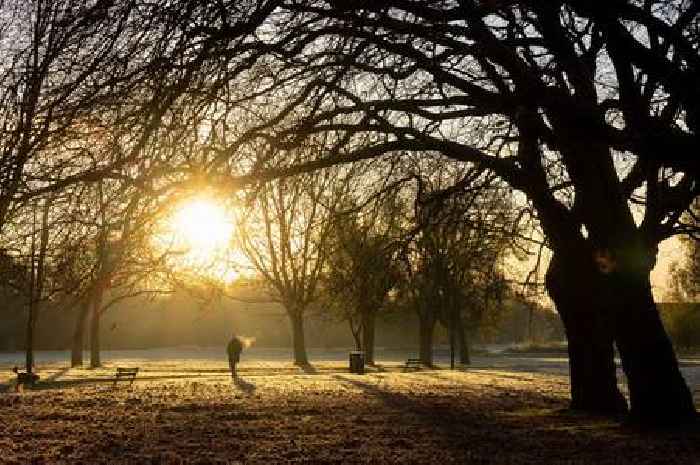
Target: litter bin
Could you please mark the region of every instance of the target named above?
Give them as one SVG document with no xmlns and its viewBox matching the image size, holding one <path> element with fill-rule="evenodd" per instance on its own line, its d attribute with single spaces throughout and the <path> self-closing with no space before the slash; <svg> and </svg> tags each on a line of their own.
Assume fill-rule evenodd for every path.
<svg viewBox="0 0 700 465">
<path fill-rule="evenodd" d="M 349 355 L 349 369 L 350 373 L 360 374 L 364 374 L 364 367 L 365 363 L 364 356 L 364 352 L 360 351 L 352 351 Z"/>
</svg>

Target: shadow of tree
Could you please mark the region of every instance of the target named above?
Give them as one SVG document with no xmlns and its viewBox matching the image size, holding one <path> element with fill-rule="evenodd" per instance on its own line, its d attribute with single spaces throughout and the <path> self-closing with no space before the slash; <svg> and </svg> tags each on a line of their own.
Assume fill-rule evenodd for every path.
<svg viewBox="0 0 700 465">
<path fill-rule="evenodd" d="M 382 380 L 363 379 L 350 375 L 333 375 L 334 379 L 361 390 L 368 399 L 378 400 L 391 410 L 396 417 L 402 419 L 399 431 L 414 429 L 432 431 L 430 440 L 437 443 L 455 459 L 467 462 L 484 460 L 488 463 L 498 463 L 495 456 L 486 453 L 499 451 L 508 457 L 527 457 L 536 459 L 529 463 L 575 463 L 577 449 L 596 459 L 580 463 L 616 463 L 608 452 L 612 442 L 617 441 L 618 452 L 643 463 L 660 457 L 653 441 L 649 441 L 649 431 L 642 431 L 605 417 L 573 412 L 566 409 L 565 400 L 538 392 L 518 392 L 503 386 L 495 386 L 469 397 L 469 403 L 460 397 L 450 397 L 439 391 L 409 391 L 404 392 L 383 387 Z M 700 429 L 691 426 L 668 433 L 655 431 L 650 437 L 660 439 L 659 445 L 670 439 L 684 450 L 679 463 L 700 453 Z M 417 436 L 413 439 L 419 444 L 427 437 Z M 556 448 L 557 444 L 567 444 L 568 450 Z M 431 377 L 442 377 L 429 373 L 425 374 Z M 508 459 L 500 463 L 511 463 Z"/>
<path fill-rule="evenodd" d="M 318 374 L 318 371 L 312 364 L 308 363 L 306 364 L 299 364 L 298 367 L 306 374 Z"/>
<path fill-rule="evenodd" d="M 48 379 L 36 385 L 33 390 L 50 390 L 84 386 L 89 385 L 111 385 L 116 388 L 124 384 L 130 385 L 130 380 L 119 380 L 115 385 L 114 376 L 104 376 L 100 377 L 94 376 L 92 377 L 84 377 L 73 379 L 57 379 L 50 381 Z M 172 375 L 153 376 L 143 377 L 136 377 L 134 383 L 154 381 L 174 380 L 195 379 L 201 379 L 208 376 L 196 375 L 190 375 L 174 374 Z"/>
<path fill-rule="evenodd" d="M 46 383 L 54 382 L 55 381 L 59 378 L 67 373 L 71 368 L 72 367 L 64 367 L 45 379 L 43 382 Z"/>
</svg>

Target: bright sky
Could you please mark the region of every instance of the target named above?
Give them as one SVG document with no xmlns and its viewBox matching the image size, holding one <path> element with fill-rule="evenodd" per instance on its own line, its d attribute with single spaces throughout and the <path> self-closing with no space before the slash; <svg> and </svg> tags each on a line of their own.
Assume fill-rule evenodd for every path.
<svg viewBox="0 0 700 465">
<path fill-rule="evenodd" d="M 214 197 L 207 195 L 198 195 L 182 201 L 175 206 L 169 220 L 163 237 L 165 243 L 171 246 L 182 254 L 176 262 L 195 274 L 200 274 L 205 277 L 220 279 L 225 282 L 231 282 L 240 275 L 240 265 L 248 262 L 240 252 L 232 249 L 231 244 L 234 231 L 233 213 Z M 660 246 L 657 264 L 651 275 L 654 294 L 657 301 L 663 301 L 668 288 L 668 282 L 672 263 L 682 258 L 682 254 L 679 242 L 676 238 L 663 242 Z M 528 260 L 520 265 L 510 264 L 514 268 L 521 268 L 516 274 L 526 273 L 534 264 Z M 546 262 L 541 269 L 546 270 Z"/>
<path fill-rule="evenodd" d="M 198 195 L 182 201 L 173 208 L 173 213 L 167 222 L 163 236 L 163 242 L 181 254 L 176 260 L 177 265 L 186 268 L 188 272 L 210 278 L 220 279 L 225 282 L 232 282 L 238 275 L 234 262 L 237 255 L 231 246 L 232 237 L 234 232 L 233 215 L 221 202 L 212 196 L 204 195 Z"/>
<path fill-rule="evenodd" d="M 189 199 L 178 206 L 172 219 L 173 230 L 188 247 L 193 257 L 208 259 L 219 250 L 228 246 L 233 232 L 233 225 L 225 209 L 218 203 L 212 199 L 204 197 Z"/>
<path fill-rule="evenodd" d="M 663 302 L 670 287 L 670 270 L 672 263 L 683 260 L 683 248 L 678 238 L 674 237 L 661 243 L 659 247 L 659 252 L 656 266 L 651 274 L 651 279 L 654 295 L 657 302 Z"/>
</svg>

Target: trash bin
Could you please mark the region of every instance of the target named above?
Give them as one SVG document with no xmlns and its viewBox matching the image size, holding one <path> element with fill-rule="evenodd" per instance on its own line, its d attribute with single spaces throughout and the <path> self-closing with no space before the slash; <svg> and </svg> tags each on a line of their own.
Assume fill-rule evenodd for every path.
<svg viewBox="0 0 700 465">
<path fill-rule="evenodd" d="M 364 356 L 364 352 L 360 351 L 352 351 L 349 355 L 349 369 L 350 373 L 360 374 L 364 374 L 364 367 L 365 363 Z"/>
</svg>

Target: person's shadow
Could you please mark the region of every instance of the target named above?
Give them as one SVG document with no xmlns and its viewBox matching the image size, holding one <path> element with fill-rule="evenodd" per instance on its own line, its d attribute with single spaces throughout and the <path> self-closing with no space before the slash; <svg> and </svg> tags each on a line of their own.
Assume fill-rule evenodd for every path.
<svg viewBox="0 0 700 465">
<path fill-rule="evenodd" d="M 236 388 L 241 391 L 247 395 L 252 395 L 256 389 L 256 385 L 246 381 L 237 375 L 233 380 L 233 383 Z"/>
</svg>

